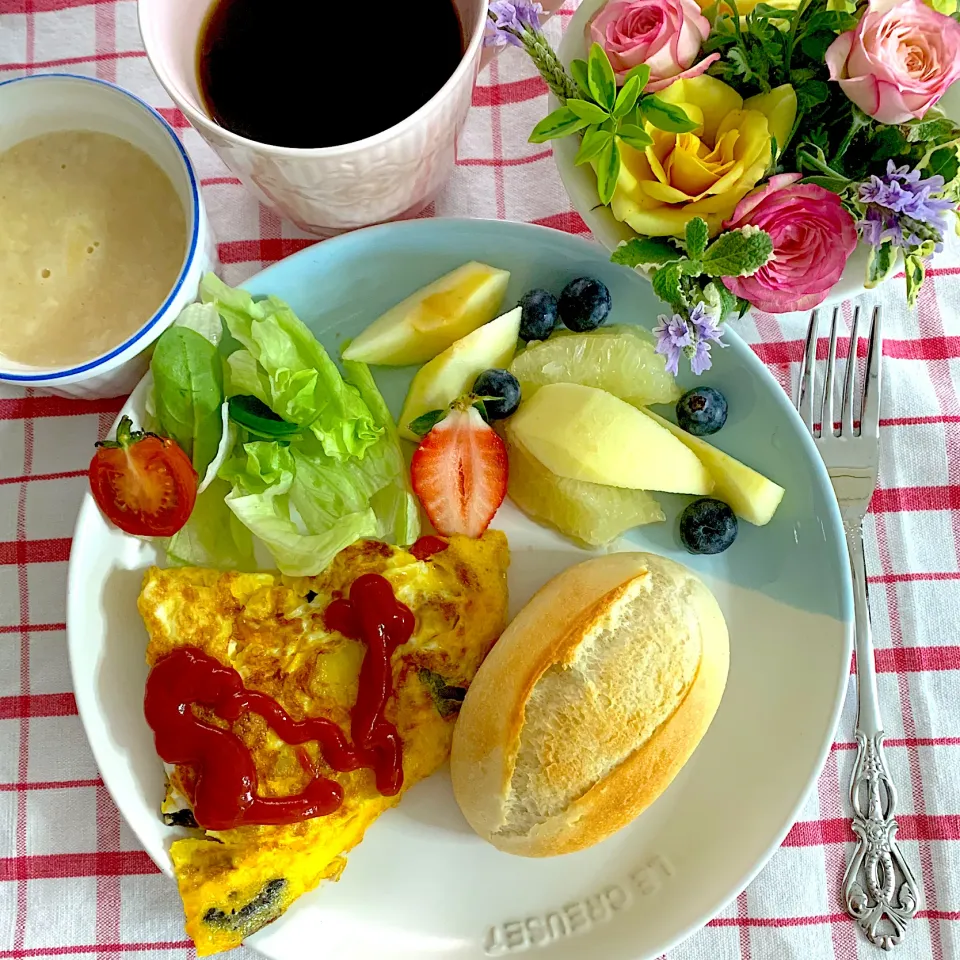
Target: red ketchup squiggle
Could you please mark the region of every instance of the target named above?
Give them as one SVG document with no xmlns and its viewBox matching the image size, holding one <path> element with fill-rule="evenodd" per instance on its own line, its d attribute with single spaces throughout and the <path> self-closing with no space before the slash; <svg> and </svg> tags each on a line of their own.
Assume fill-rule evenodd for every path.
<svg viewBox="0 0 960 960">
<path fill-rule="evenodd" d="M 414 615 L 405 605 L 396 600 L 389 582 L 378 574 L 367 574 L 358 578 L 351 586 L 349 599 L 334 600 L 325 610 L 325 624 L 328 630 L 335 630 L 350 638 L 363 641 L 368 647 L 360 670 L 357 700 L 351 713 L 351 732 L 354 742 L 368 760 L 375 773 L 377 789 L 383 795 L 392 796 L 398 793 L 402 784 L 402 742 L 394 725 L 385 719 L 384 710 L 393 689 L 391 657 L 394 651 L 409 640 L 415 627 Z"/>
<path fill-rule="evenodd" d="M 421 537 L 411 546 L 409 551 L 412 556 L 419 561 L 423 561 L 447 549 L 449 544 L 444 540 L 439 537 L 431 535 L 426 535 Z"/>
<path fill-rule="evenodd" d="M 383 714 L 393 690 L 391 656 L 412 635 L 415 624 L 413 613 L 395 598 L 388 580 L 370 573 L 352 583 L 349 600 L 335 600 L 324 612 L 327 627 L 368 644 L 360 672 L 357 701 L 351 712 L 352 745 L 338 725 L 325 717 L 296 721 L 269 695 L 246 689 L 238 672 L 195 648 L 180 648 L 158 660 L 147 679 L 144 705 L 146 720 L 154 732 L 157 752 L 166 763 L 190 766 L 194 772 L 193 815 L 204 829 L 225 830 L 248 824 L 287 824 L 333 813 L 342 804 L 343 790 L 337 782 L 310 771 L 306 755 L 299 751 L 301 763 L 313 776 L 301 793 L 285 797 L 262 797 L 258 792 L 258 778 L 252 754 L 237 735 L 201 719 L 190 709 L 194 704 L 208 708 L 228 723 L 238 720 L 245 712 L 257 712 L 283 741 L 294 746 L 316 741 L 328 765 L 341 773 L 364 767 L 374 770 L 378 792 L 394 796 L 402 785 L 402 742 L 396 729 Z"/>
</svg>

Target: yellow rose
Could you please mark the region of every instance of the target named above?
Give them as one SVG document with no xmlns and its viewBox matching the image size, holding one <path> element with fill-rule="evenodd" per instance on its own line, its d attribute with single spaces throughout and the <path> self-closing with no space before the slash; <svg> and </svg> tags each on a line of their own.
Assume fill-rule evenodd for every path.
<svg viewBox="0 0 960 960">
<path fill-rule="evenodd" d="M 737 204 L 760 181 L 770 164 L 772 138 L 783 145 L 795 121 L 797 101 L 793 88 L 788 84 L 744 101 L 734 89 L 714 77 L 704 76 L 678 80 L 657 94 L 661 99 L 681 107 L 697 126 L 693 132 L 679 134 L 664 132 L 647 123 L 644 128 L 654 143 L 641 152 L 621 143 L 622 166 L 611 204 L 613 215 L 642 235 L 683 237 L 687 221 L 697 216 L 707 221 L 712 236 L 720 231 L 722 221 L 731 217 Z"/>
</svg>

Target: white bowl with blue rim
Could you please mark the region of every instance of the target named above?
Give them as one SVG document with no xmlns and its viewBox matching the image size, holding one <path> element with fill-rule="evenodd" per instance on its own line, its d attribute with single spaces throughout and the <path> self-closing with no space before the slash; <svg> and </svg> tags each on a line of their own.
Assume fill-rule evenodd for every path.
<svg viewBox="0 0 960 960">
<path fill-rule="evenodd" d="M 0 153 L 33 136 L 64 130 L 85 130 L 109 134 L 125 140 L 149 155 L 170 180 L 183 206 L 187 228 L 184 255 L 177 278 L 162 304 L 152 315 L 144 316 L 142 325 L 134 334 L 109 351 L 86 362 L 65 367 L 35 367 L 0 357 L 0 382 L 39 389 L 62 396 L 89 398 L 123 395 L 130 392 L 148 367 L 149 348 L 184 306 L 195 299 L 200 278 L 215 262 L 215 248 L 194 168 L 176 133 L 158 112 L 126 90 L 95 78 L 64 74 L 40 74 L 0 83 Z"/>
</svg>

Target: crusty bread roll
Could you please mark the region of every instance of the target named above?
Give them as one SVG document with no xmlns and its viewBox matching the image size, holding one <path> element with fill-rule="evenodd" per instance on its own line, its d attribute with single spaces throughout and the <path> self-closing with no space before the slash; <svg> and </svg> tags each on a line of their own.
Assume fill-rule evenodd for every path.
<svg viewBox="0 0 960 960">
<path fill-rule="evenodd" d="M 454 733 L 451 761 L 453 788 L 463 814 L 478 834 L 503 851 L 530 857 L 553 856 L 589 847 L 629 823 L 665 790 L 703 737 L 720 703 L 728 672 L 729 652 L 726 624 L 714 596 L 694 573 L 679 563 L 647 553 L 615 553 L 574 565 L 547 583 L 513 620 L 482 665 L 466 695 Z"/>
</svg>

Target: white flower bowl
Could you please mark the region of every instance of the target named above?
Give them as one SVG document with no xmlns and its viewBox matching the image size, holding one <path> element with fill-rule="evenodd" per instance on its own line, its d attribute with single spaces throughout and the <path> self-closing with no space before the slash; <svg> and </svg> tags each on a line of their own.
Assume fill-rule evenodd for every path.
<svg viewBox="0 0 960 960">
<path fill-rule="evenodd" d="M 626 224 L 617 220 L 610 209 L 600 202 L 595 173 L 589 164 L 576 166 L 574 162 L 579 146 L 579 138 L 575 135 L 553 141 L 553 155 L 561 179 L 574 207 L 600 243 L 612 251 L 622 242 L 635 238 L 637 234 Z M 583 0 L 567 27 L 558 50 L 559 58 L 567 68 L 573 59 L 586 58 L 587 50 L 585 32 L 588 22 L 605 4 L 608 0 Z M 865 291 L 864 281 L 869 251 L 867 246 L 861 242 L 850 257 L 839 280 L 833 287 L 824 303 L 828 305 L 857 296 Z M 941 101 L 940 106 L 948 116 L 956 121 L 960 118 L 960 83 L 955 83 Z M 559 103 L 551 94 L 549 105 L 551 111 L 560 107 Z"/>
</svg>

